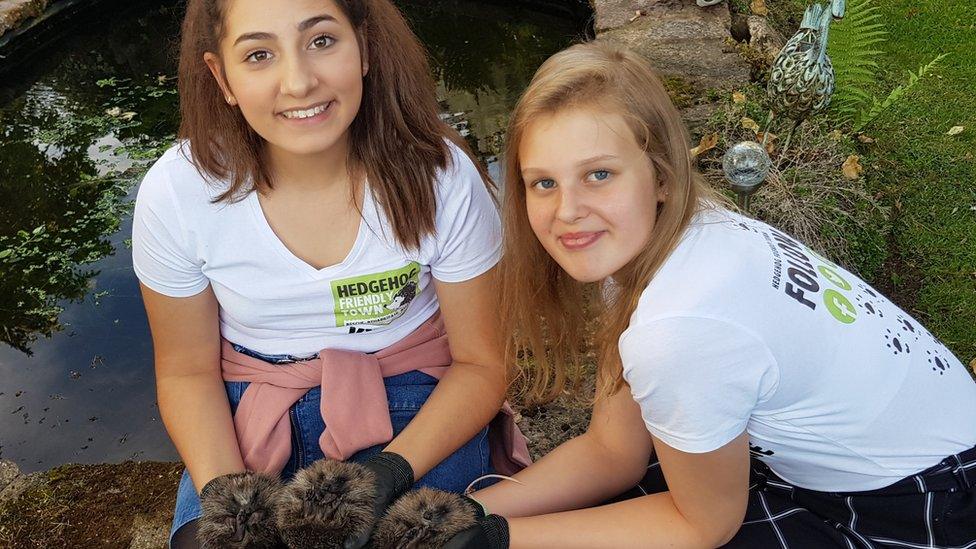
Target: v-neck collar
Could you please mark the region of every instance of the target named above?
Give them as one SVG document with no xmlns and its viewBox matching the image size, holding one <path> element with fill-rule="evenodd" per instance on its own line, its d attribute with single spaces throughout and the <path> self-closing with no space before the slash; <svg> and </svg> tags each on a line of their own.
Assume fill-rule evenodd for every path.
<svg viewBox="0 0 976 549">
<path fill-rule="evenodd" d="M 347 254 L 340 262 L 318 269 L 296 255 L 289 249 L 273 230 L 261 206 L 257 192 L 253 190 L 246 199 L 250 206 L 258 230 L 282 258 L 296 269 L 314 278 L 329 278 L 343 271 L 351 265 L 355 263 L 365 246 L 365 241 L 370 231 L 366 217 L 372 213 L 374 205 L 368 182 L 364 182 L 363 197 L 359 226 L 356 239 Z"/>
</svg>

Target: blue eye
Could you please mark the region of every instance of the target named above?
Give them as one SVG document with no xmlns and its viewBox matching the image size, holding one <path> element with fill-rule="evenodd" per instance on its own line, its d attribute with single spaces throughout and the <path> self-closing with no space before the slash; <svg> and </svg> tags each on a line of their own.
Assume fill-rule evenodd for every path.
<svg viewBox="0 0 976 549">
<path fill-rule="evenodd" d="M 589 178 L 596 181 L 604 181 L 608 179 L 611 175 L 609 171 L 605 170 L 595 170 L 589 174 Z"/>
<path fill-rule="evenodd" d="M 330 36 L 326 35 L 319 35 L 314 38 L 311 43 L 311 46 L 316 49 L 323 49 L 329 47 L 335 43 L 335 39 Z"/>
<path fill-rule="evenodd" d="M 540 179 L 531 185 L 537 188 L 546 190 L 554 188 L 556 184 L 555 180 L 549 179 Z"/>
</svg>

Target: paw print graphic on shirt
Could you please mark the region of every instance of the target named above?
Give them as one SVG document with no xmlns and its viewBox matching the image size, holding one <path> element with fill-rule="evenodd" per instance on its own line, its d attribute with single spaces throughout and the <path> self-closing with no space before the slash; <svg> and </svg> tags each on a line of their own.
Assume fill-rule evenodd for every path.
<svg viewBox="0 0 976 549">
<path fill-rule="evenodd" d="M 760 230 L 756 227 L 747 223 L 740 221 L 736 222 L 730 223 L 730 227 L 736 229 L 754 233 L 757 234 L 761 234 Z"/>
<path fill-rule="evenodd" d="M 897 356 L 902 353 L 910 354 L 910 346 L 904 341 L 905 335 L 899 332 L 895 333 L 890 329 L 886 329 L 885 339 L 887 340 L 887 347 L 893 350 L 893 354 Z"/>
<path fill-rule="evenodd" d="M 921 335 L 921 331 L 917 329 L 911 319 L 901 314 L 897 314 L 896 319 L 900 327 L 905 338 L 912 337 L 914 342 L 918 342 Z"/>
<path fill-rule="evenodd" d="M 866 299 L 862 294 L 859 293 L 855 295 L 855 303 L 864 311 L 869 315 L 877 315 L 878 311 L 871 302 L 872 301 Z"/>
<path fill-rule="evenodd" d="M 932 368 L 932 371 L 938 373 L 943 376 L 949 365 L 948 361 L 940 353 L 931 351 L 926 351 L 928 358 L 928 362 Z"/>
<path fill-rule="evenodd" d="M 875 315 L 880 318 L 885 318 L 884 309 L 882 306 L 882 302 L 869 298 L 863 293 L 859 292 L 855 294 L 855 301 L 858 306 L 869 315 Z M 862 285 L 861 290 L 865 289 Z"/>
</svg>

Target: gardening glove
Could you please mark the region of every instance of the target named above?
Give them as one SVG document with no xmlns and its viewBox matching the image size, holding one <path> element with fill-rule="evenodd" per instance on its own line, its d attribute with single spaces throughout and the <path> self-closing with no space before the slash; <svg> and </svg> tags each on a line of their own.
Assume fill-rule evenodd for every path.
<svg viewBox="0 0 976 549">
<path fill-rule="evenodd" d="M 413 486 L 415 480 L 412 468 L 405 458 L 396 453 L 383 451 L 368 459 L 363 465 L 375 475 L 376 496 L 373 502 L 373 520 L 368 531 L 347 538 L 344 549 L 359 549 L 365 547 L 369 542 L 376 524 L 386 512 L 388 506 Z"/>
<path fill-rule="evenodd" d="M 443 545 L 443 549 L 508 549 L 510 545 L 508 522 L 501 515 L 489 514 L 483 518 L 474 526 L 459 533 Z"/>
<path fill-rule="evenodd" d="M 458 533 L 476 525 L 478 520 L 485 516 L 483 508 L 478 502 L 470 498 L 454 493 L 423 488 L 416 491 L 408 492 L 393 503 L 378 524 L 372 539 L 372 549 L 399 549 L 405 547 L 421 549 L 426 548 L 441 548 Z"/>
<path fill-rule="evenodd" d="M 282 543 L 274 519 L 275 509 L 282 487 L 279 477 L 262 473 L 244 472 L 223 475 L 213 479 L 204 486 L 200 494 L 202 513 L 199 523 L 197 537 L 203 549 L 265 549 L 282 547 Z"/>
</svg>

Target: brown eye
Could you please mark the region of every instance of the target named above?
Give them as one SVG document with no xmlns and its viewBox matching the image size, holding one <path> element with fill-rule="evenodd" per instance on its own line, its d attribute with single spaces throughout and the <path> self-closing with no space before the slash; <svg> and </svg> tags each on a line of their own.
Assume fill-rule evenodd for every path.
<svg viewBox="0 0 976 549">
<path fill-rule="evenodd" d="M 314 38 L 311 43 L 311 46 L 316 49 L 323 49 L 329 47 L 335 43 L 335 39 L 327 35 L 321 35 Z"/>
<path fill-rule="evenodd" d="M 256 63 L 265 61 L 270 58 L 270 53 L 263 50 L 262 50 L 251 53 L 244 59 L 249 62 Z"/>
</svg>

